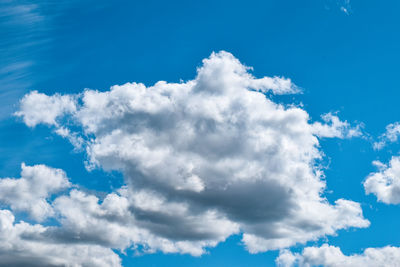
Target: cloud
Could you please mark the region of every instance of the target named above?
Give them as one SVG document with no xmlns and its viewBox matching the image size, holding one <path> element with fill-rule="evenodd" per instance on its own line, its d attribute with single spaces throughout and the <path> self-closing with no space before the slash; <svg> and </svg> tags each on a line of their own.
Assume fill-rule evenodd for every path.
<svg viewBox="0 0 400 267">
<path fill-rule="evenodd" d="M 314 134 L 320 137 L 334 138 L 332 137 L 340 138 L 347 138 L 358 137 L 362 136 L 361 125 L 356 125 L 358 126 L 353 127 L 346 121 L 342 121 L 335 115 L 328 113 L 321 116 L 324 122 L 324 123 L 319 122 L 315 122 L 313 125 Z"/>
<path fill-rule="evenodd" d="M 334 137 L 345 138 L 357 135 L 346 122 L 342 122 L 334 115 L 324 116 L 326 123 L 311 123 L 307 112 L 299 107 L 278 104 L 269 99 L 267 92 L 274 94 L 294 93 L 299 91 L 290 80 L 277 77 L 254 78 L 249 72 L 249 68 L 243 65 L 230 53 L 218 52 L 203 60 L 195 79 L 182 83 L 169 83 L 161 81 L 149 87 L 139 83 L 130 83 L 114 86 L 108 91 L 85 90 L 82 94 L 48 96 L 35 92 L 26 95 L 21 101 L 19 115 L 29 127 L 42 122 L 55 128 L 58 134 L 80 138 L 82 148 L 86 151 L 88 168 L 122 171 L 127 186 L 111 195 L 102 202 L 95 197 L 73 190 L 69 196 L 59 197 L 54 203 L 66 234 L 48 230 L 48 234 L 63 239 L 78 231 L 80 238 L 120 248 L 141 246 L 147 252 L 157 251 L 202 254 L 206 247 L 212 247 L 234 234 L 242 234 L 245 246 L 252 253 L 284 248 L 328 235 L 334 235 L 338 230 L 353 227 L 367 227 L 370 223 L 364 218 L 359 203 L 341 199 L 331 205 L 322 194 L 326 186 L 322 169 L 318 163 L 323 154 L 319 147 L 318 137 Z"/>
<path fill-rule="evenodd" d="M 26 212 L 34 219 L 38 221 L 42 221 L 47 218 L 54 215 L 53 209 L 48 201 L 48 198 L 62 190 L 66 189 L 71 186 L 64 171 L 52 168 L 42 165 L 27 166 L 22 164 L 21 178 L 0 178 L 0 202 L 10 206 L 13 211 L 22 211 Z"/>
<path fill-rule="evenodd" d="M 379 141 L 375 142 L 373 145 L 374 149 L 378 150 L 383 148 L 384 147 L 389 143 L 393 143 L 398 141 L 398 137 L 400 136 L 400 124 L 399 122 L 395 122 L 395 123 L 387 125 L 386 128 L 386 132 L 380 136 L 379 137 Z"/>
<path fill-rule="evenodd" d="M 111 249 L 106 248 L 96 245 L 70 244 L 62 244 L 56 243 L 52 240 L 46 239 L 42 234 L 46 232 L 47 227 L 40 225 L 32 225 L 22 221 L 16 224 L 14 215 L 9 210 L 0 210 L 0 266 L 80 266 L 86 266 L 90 267 L 103 266 L 114 267 L 121 266 L 120 259 Z"/>
<path fill-rule="evenodd" d="M 366 179 L 363 184 L 367 194 L 375 194 L 379 201 L 388 204 L 400 204 L 400 157 L 394 155 L 389 162 L 389 166 L 379 161 L 375 161 L 372 163 L 379 168 L 378 172 L 370 173 Z"/>
<path fill-rule="evenodd" d="M 23 118 L 25 124 L 30 127 L 34 127 L 38 124 L 46 124 L 56 126 L 56 118 L 63 114 L 72 112 L 76 110 L 76 105 L 73 97 L 67 95 L 63 96 L 57 94 L 50 97 L 44 94 L 33 91 L 26 95 L 20 100 L 21 108 L 15 115 Z M 60 130 L 59 134 L 63 136 L 64 132 Z"/>
<path fill-rule="evenodd" d="M 400 248 L 396 247 L 388 246 L 381 248 L 368 248 L 361 254 L 355 254 L 348 256 L 343 254 L 339 247 L 332 246 L 325 244 L 320 247 L 306 247 L 301 254 L 289 252 L 288 250 L 282 251 L 276 261 L 278 266 L 287 267 L 297 266 L 304 267 L 318 266 L 333 267 L 345 267 L 362 266 L 366 267 L 385 266 L 399 266 L 400 258 Z"/>
</svg>

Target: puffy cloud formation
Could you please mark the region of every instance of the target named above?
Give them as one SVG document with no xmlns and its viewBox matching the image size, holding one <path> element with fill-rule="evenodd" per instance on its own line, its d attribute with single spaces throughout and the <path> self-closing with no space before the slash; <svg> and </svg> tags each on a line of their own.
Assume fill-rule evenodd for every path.
<svg viewBox="0 0 400 267">
<path fill-rule="evenodd" d="M 68 244 L 57 243 L 52 239 L 48 239 L 44 234 L 49 228 L 41 225 L 32 225 L 25 222 L 15 223 L 15 217 L 9 210 L 0 210 L 0 266 L 71 266 L 83 266 L 94 267 L 101 266 L 114 267 L 121 266 L 119 257 L 110 249 L 102 247 L 98 245 Z"/>
<path fill-rule="evenodd" d="M 114 193 L 109 194 L 100 202 L 98 197 L 73 189 L 68 196 L 60 196 L 54 202 L 54 206 L 60 216 L 61 227 L 49 228 L 45 235 L 60 242 L 87 243 L 93 243 L 122 250 L 132 247 L 139 253 L 150 253 L 158 250 L 168 253 L 187 253 L 198 256 L 204 253 L 203 246 L 215 246 L 220 240 L 216 240 L 215 236 L 227 237 L 231 234 L 232 228 L 239 228 L 228 220 L 219 218 L 216 212 L 202 213 L 198 215 L 189 213 L 186 209 L 178 205 L 159 202 L 155 201 L 145 194 L 139 194 L 134 201 L 141 202 L 149 208 L 141 214 L 132 212 L 132 206 L 129 201 L 128 189 L 124 188 Z M 182 229 L 176 229 L 167 225 L 157 224 L 157 218 L 153 219 L 151 216 L 158 217 L 166 223 L 179 225 Z M 180 220 L 184 213 L 191 217 L 182 222 Z M 165 232 L 166 238 L 157 232 Z M 148 216 L 145 221 L 144 216 Z"/>
<path fill-rule="evenodd" d="M 356 254 L 348 256 L 344 255 L 341 250 L 337 247 L 325 244 L 320 247 L 306 247 L 301 254 L 289 252 L 288 250 L 282 251 L 276 261 L 278 266 L 289 267 L 297 266 L 302 267 L 320 266 L 329 267 L 348 267 L 361 266 L 365 267 L 388 266 L 400 266 L 400 248 L 388 246 L 381 248 L 368 248 L 361 254 Z"/>
<path fill-rule="evenodd" d="M 73 97 L 67 95 L 63 96 L 57 94 L 50 97 L 44 94 L 40 93 L 36 91 L 32 91 L 29 95 L 25 95 L 21 100 L 21 107 L 20 111 L 16 112 L 15 115 L 23 117 L 24 122 L 28 127 L 33 127 L 41 123 L 49 125 L 57 125 L 56 118 L 65 113 L 66 112 L 74 112 L 76 105 Z"/>
<path fill-rule="evenodd" d="M 266 77 L 258 79 L 251 75 L 248 68 L 227 52 L 218 52 L 204 60 L 195 79 L 184 83 L 169 83 L 161 81 L 150 87 L 136 83 L 114 86 L 108 91 L 85 90 L 82 94 L 49 96 L 35 92 L 26 95 L 21 101 L 21 110 L 17 113 L 29 127 L 44 123 L 55 127 L 57 133 L 79 139 L 88 156 L 87 167 L 122 171 L 127 187 L 107 196 L 101 203 L 98 198 L 73 190 L 70 195 L 60 197 L 53 203 L 62 220 L 63 231 L 47 231 L 47 235 L 57 238 L 71 237 L 71 233 L 80 233 L 77 239 L 95 242 L 119 248 L 139 246 L 150 252 L 157 250 L 198 255 L 204 253 L 204 248 L 214 246 L 231 235 L 240 233 L 248 250 L 253 253 L 281 248 L 335 234 L 337 230 L 352 227 L 367 227 L 370 223 L 364 218 L 359 204 L 348 200 L 340 199 L 331 205 L 322 194 L 325 188 L 322 168 L 317 164 L 323 154 L 319 148 L 318 137 L 346 137 L 356 135 L 346 122 L 341 122 L 333 115 L 325 115 L 326 124 L 311 123 L 307 112 L 300 108 L 276 103 L 267 97 L 266 92 L 277 94 L 298 92 L 298 88 L 287 79 Z"/>
<path fill-rule="evenodd" d="M 27 166 L 22 164 L 21 178 L 0 178 L 0 202 L 9 206 L 14 210 L 27 212 L 32 218 L 38 221 L 42 221 L 48 217 L 54 215 L 53 209 L 47 200 L 50 197 L 54 194 L 68 188 L 70 184 L 64 171 L 52 168 L 42 165 Z"/>
<path fill-rule="evenodd" d="M 379 141 L 375 142 L 373 145 L 374 149 L 378 150 L 381 149 L 389 143 L 393 143 L 398 141 L 398 137 L 400 136 L 400 124 L 399 122 L 395 122 L 395 123 L 387 125 L 386 128 L 386 132 L 379 137 Z"/>
<path fill-rule="evenodd" d="M 364 187 L 367 194 L 376 194 L 378 201 L 383 202 L 389 204 L 400 204 L 400 157 L 394 155 L 389 162 L 389 166 L 378 161 L 374 161 L 373 164 L 379 168 L 379 172 L 371 173 L 364 182 Z"/>
</svg>

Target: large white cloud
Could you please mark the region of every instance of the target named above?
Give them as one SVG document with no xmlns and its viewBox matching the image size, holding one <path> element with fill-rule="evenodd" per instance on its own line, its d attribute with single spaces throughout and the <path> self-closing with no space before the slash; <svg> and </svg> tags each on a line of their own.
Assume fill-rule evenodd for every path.
<svg viewBox="0 0 400 267">
<path fill-rule="evenodd" d="M 322 169 L 318 163 L 323 154 L 320 150 L 318 137 L 348 137 L 358 135 L 358 131 L 331 114 L 324 118 L 327 123 L 311 123 L 308 113 L 299 107 L 274 103 L 265 93 L 293 93 L 299 90 L 289 80 L 277 77 L 257 79 L 248 73 L 248 69 L 228 52 L 218 52 L 204 60 L 195 79 L 184 83 L 168 83 L 161 81 L 150 87 L 135 83 L 112 87 L 110 91 L 85 90 L 81 95 L 46 95 L 35 92 L 26 95 L 21 102 L 21 109 L 18 113 L 29 127 L 44 123 L 55 127 L 57 133 L 77 139 L 86 150 L 89 168 L 101 167 L 105 170 L 117 170 L 123 172 L 126 184 L 122 194 L 109 195 L 101 204 L 97 198 L 75 191 L 54 201 L 61 218 L 65 231 L 79 232 L 79 237 L 91 238 L 114 247 L 125 247 L 131 244 L 144 246 L 147 251 L 181 252 L 198 255 L 204 252 L 204 247 L 214 246 L 233 234 L 242 233 L 245 246 L 253 253 L 274 249 L 279 249 L 325 236 L 335 234 L 337 230 L 352 227 L 366 227 L 370 224 L 363 217 L 359 203 L 341 199 L 331 205 L 322 195 L 326 186 Z M 106 233 L 103 241 L 96 233 Z M 63 239 L 63 234 L 48 232 L 54 234 Z M 123 204 L 107 204 L 116 201 Z"/>
<path fill-rule="evenodd" d="M 400 266 L 400 248 L 388 246 L 381 248 L 368 248 L 361 254 L 355 254 L 348 256 L 344 255 L 339 247 L 332 246 L 325 244 L 320 247 L 306 247 L 301 254 L 291 252 L 286 250 L 280 253 L 280 254 L 276 261 L 278 266 L 289 267 L 297 266 L 302 267 L 320 266 L 329 267 L 350 267 L 359 266 L 368 267 L 387 266 L 396 267 Z"/>
<path fill-rule="evenodd" d="M 380 161 L 376 161 L 372 162 L 380 169 L 378 171 L 370 174 L 364 182 L 364 187 L 367 194 L 373 194 L 377 196 L 378 201 L 383 202 L 389 204 L 400 204 L 400 156 L 393 156 L 390 161 L 388 166 Z"/>
<path fill-rule="evenodd" d="M 54 215 L 53 209 L 48 201 L 48 198 L 61 191 L 71 186 L 64 171 L 52 168 L 42 165 L 27 166 L 22 164 L 21 178 L 0 178 L 0 202 L 9 206 L 15 211 L 21 211 L 26 212 L 34 219 L 38 221 L 42 221 L 47 218 Z"/>
</svg>

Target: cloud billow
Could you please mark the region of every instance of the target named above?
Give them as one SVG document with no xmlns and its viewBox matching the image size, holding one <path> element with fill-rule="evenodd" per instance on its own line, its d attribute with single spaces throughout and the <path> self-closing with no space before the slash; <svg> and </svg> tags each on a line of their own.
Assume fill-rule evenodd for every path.
<svg viewBox="0 0 400 267">
<path fill-rule="evenodd" d="M 75 189 L 68 195 L 58 197 L 53 204 L 63 226 L 59 229 L 48 229 L 45 235 L 59 240 L 74 233 L 79 233 L 79 240 L 68 241 L 97 243 L 114 248 L 141 247 L 144 252 L 159 251 L 202 255 L 207 247 L 213 247 L 233 234 L 241 234 L 244 245 L 252 253 L 285 248 L 322 237 L 350 227 L 368 227 L 369 221 L 363 218 L 360 204 L 341 198 L 331 205 L 323 195 L 326 186 L 323 171 L 318 163 L 322 156 L 318 138 L 329 137 L 347 138 L 360 135 L 359 129 L 339 120 L 335 115 L 328 114 L 323 117 L 325 123 L 311 123 L 308 113 L 303 108 L 275 103 L 265 93 L 290 94 L 300 91 L 290 80 L 278 77 L 257 79 L 249 73 L 249 68 L 243 65 L 231 54 L 223 51 L 204 59 L 195 79 L 180 83 L 169 83 L 161 81 L 150 87 L 136 83 L 114 86 L 108 91 L 86 90 L 78 95 L 58 95 L 48 96 L 35 91 L 23 97 L 18 114 L 30 128 L 40 123 L 50 125 L 58 133 L 83 149 L 87 155 L 87 168 L 122 171 L 126 186 L 108 195 L 104 201 Z"/>
<path fill-rule="evenodd" d="M 388 204 L 400 204 L 400 156 L 393 156 L 390 161 L 388 165 L 385 164 L 379 161 L 375 161 L 372 163 L 378 167 L 378 171 L 376 172 L 370 173 L 366 179 L 363 183 L 366 194 L 373 194 L 377 196 L 378 201 Z"/>
<path fill-rule="evenodd" d="M 48 200 L 51 196 L 70 187 L 70 183 L 63 170 L 51 168 L 44 165 L 27 166 L 23 163 L 21 167 L 22 169 L 20 178 L 0 178 L 0 202 L 10 206 L 12 210 L 25 212 L 29 214 L 31 218 L 37 221 L 42 221 L 49 217 L 54 216 L 54 211 Z"/>
</svg>

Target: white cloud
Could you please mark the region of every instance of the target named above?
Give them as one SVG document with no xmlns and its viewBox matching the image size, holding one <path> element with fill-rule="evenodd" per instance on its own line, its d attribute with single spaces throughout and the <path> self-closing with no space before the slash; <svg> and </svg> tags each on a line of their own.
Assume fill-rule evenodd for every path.
<svg viewBox="0 0 400 267">
<path fill-rule="evenodd" d="M 22 98 L 20 102 L 20 110 L 14 114 L 23 118 L 25 124 L 30 127 L 34 127 L 40 123 L 57 126 L 56 119 L 60 116 L 66 113 L 75 111 L 76 104 L 73 97 L 67 95 L 63 96 L 57 94 L 50 97 L 44 94 L 33 91 L 26 95 Z"/>
<path fill-rule="evenodd" d="M 318 136 L 344 138 L 356 135 L 346 122 L 340 122 L 334 115 L 325 115 L 326 124 L 309 122 L 309 115 L 301 108 L 274 103 L 263 93 L 291 93 L 299 91 L 288 79 L 266 77 L 258 80 L 235 58 L 227 52 L 219 52 L 204 60 L 195 79 L 184 83 L 168 83 L 161 81 L 150 87 L 135 83 L 113 86 L 110 91 L 85 90 L 81 95 L 61 95 L 47 96 L 34 92 L 25 96 L 21 103 L 21 110 L 18 114 L 29 127 L 41 123 L 55 125 L 57 133 L 82 138 L 88 158 L 88 166 L 123 172 L 127 186 L 120 195 L 109 195 L 113 200 L 124 204 L 104 204 L 95 197 L 72 191 L 70 196 L 61 197 L 55 201 L 55 206 L 62 219 L 64 229 L 115 247 L 124 248 L 131 244 L 144 246 L 148 252 L 156 251 L 204 254 L 204 248 L 214 246 L 233 234 L 242 233 L 244 243 L 251 253 L 281 248 L 335 234 L 337 230 L 352 227 L 366 227 L 370 224 L 363 217 L 359 203 L 341 199 L 331 205 L 322 194 L 326 185 L 318 162 L 323 154 L 319 148 Z M 38 94 L 42 105 L 37 108 Z M 74 129 L 64 122 L 75 123 Z M 56 109 L 49 119 L 47 114 Z M 73 130 L 80 127 L 81 131 Z"/>
<path fill-rule="evenodd" d="M 17 223 L 13 214 L 7 210 L 0 210 L 0 266 L 65 266 L 76 267 L 80 266 L 95 267 L 99 266 L 110 267 L 116 267 L 121 266 L 119 257 L 110 249 L 102 247 L 98 245 L 82 244 L 66 244 L 58 243 L 51 239 L 46 238 L 45 233 L 49 228 L 41 225 L 32 225 L 22 221 Z"/>
<path fill-rule="evenodd" d="M 328 113 L 321 116 L 325 123 L 317 122 L 313 123 L 313 133 L 319 137 L 323 137 L 332 138 L 334 137 L 339 138 L 347 138 L 358 137 L 362 135 L 361 129 L 360 125 L 353 127 L 346 121 L 342 121 L 335 115 Z"/>
<path fill-rule="evenodd" d="M 34 219 L 38 221 L 42 221 L 48 217 L 54 215 L 53 209 L 47 199 L 60 191 L 68 188 L 70 184 L 64 171 L 52 168 L 42 165 L 27 166 L 22 164 L 21 178 L 0 178 L 0 202 L 10 206 L 12 210 L 26 212 Z"/>
<path fill-rule="evenodd" d="M 65 138 L 74 146 L 75 150 L 80 151 L 81 149 L 84 145 L 84 139 L 76 133 L 75 132 L 71 132 L 68 128 L 61 127 L 57 127 L 55 131 L 55 133 L 64 138 Z"/>
<path fill-rule="evenodd" d="M 387 125 L 386 128 L 386 132 L 380 136 L 379 137 L 379 141 L 375 142 L 373 145 L 374 149 L 378 150 L 381 149 L 389 143 L 393 143 L 398 141 L 398 137 L 400 136 L 400 124 L 399 122 L 395 122 L 395 123 Z"/>
<path fill-rule="evenodd" d="M 370 173 L 366 180 L 364 182 L 364 187 L 367 194 L 373 194 L 377 196 L 378 201 L 383 202 L 389 204 L 400 204 L 400 157 L 394 156 L 390 159 L 389 166 L 378 161 L 372 162 L 379 168 L 378 172 Z"/>
<path fill-rule="evenodd" d="M 381 248 L 368 248 L 361 254 L 355 254 L 348 256 L 343 254 L 339 247 L 332 246 L 325 244 L 320 247 L 306 247 L 301 254 L 289 252 L 288 250 L 282 251 L 276 261 L 278 266 L 289 267 L 297 266 L 302 267 L 320 266 L 329 267 L 348 267 L 361 266 L 365 267 L 388 266 L 394 266 L 392 267 L 400 266 L 400 248 L 388 246 Z"/>
</svg>

